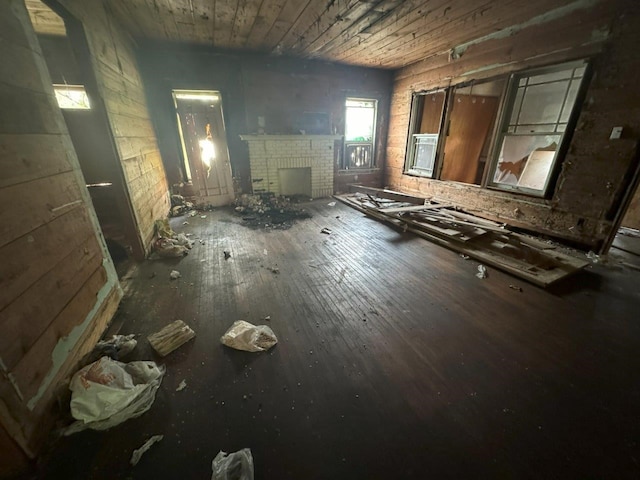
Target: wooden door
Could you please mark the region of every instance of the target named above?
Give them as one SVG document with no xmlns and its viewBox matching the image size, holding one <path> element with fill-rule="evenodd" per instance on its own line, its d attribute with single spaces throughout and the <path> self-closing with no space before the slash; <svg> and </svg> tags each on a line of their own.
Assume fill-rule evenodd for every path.
<svg viewBox="0 0 640 480">
<path fill-rule="evenodd" d="M 494 123 L 498 105 L 498 98 L 494 97 L 471 95 L 455 95 L 452 102 L 449 126 L 445 143 L 444 156 L 441 179 L 473 184 L 477 181 L 480 156 L 487 137 Z"/>
<path fill-rule="evenodd" d="M 178 99 L 176 101 L 185 156 L 188 166 L 187 170 L 191 175 L 191 180 L 198 197 L 196 203 L 217 206 L 230 204 L 234 198 L 233 184 L 223 116 L 221 101 L 186 100 Z M 213 158 L 209 148 L 213 145 Z"/>
</svg>

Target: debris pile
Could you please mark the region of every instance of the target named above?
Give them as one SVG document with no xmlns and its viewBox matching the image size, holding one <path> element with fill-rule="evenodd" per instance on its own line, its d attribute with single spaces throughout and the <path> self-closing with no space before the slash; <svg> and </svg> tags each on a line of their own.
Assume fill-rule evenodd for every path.
<svg viewBox="0 0 640 480">
<path fill-rule="evenodd" d="M 186 201 L 182 195 L 171 195 L 171 206 L 170 215 L 173 217 L 181 216 L 194 209 L 194 205 L 192 202 Z"/>
<path fill-rule="evenodd" d="M 137 344 L 134 333 L 129 335 L 114 335 L 108 340 L 102 340 L 97 343 L 93 353 L 101 357 L 106 355 L 113 359 L 117 360 L 125 356 L 132 351 L 133 351 Z"/>
<path fill-rule="evenodd" d="M 242 216 L 243 224 L 253 228 L 278 229 L 287 229 L 291 227 L 296 220 L 310 218 L 312 216 L 308 211 L 293 204 L 290 198 L 266 193 L 267 194 L 254 195 L 244 194 L 236 198 L 235 205 L 235 211 Z"/>
<path fill-rule="evenodd" d="M 153 245 L 154 250 L 159 256 L 164 258 L 181 257 L 187 255 L 189 250 L 193 247 L 194 241 L 189 239 L 185 234 L 178 234 L 171 229 L 168 220 L 164 219 L 155 221 L 155 231 L 156 239 Z"/>
</svg>

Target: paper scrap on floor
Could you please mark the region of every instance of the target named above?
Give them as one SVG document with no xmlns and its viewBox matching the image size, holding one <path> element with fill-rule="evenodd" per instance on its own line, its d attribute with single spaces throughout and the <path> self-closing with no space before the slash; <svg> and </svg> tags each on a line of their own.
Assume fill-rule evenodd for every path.
<svg viewBox="0 0 640 480">
<path fill-rule="evenodd" d="M 143 454 L 147 452 L 154 444 L 162 440 L 165 437 L 162 435 L 154 435 L 147 440 L 139 449 L 134 450 L 130 462 L 132 466 L 135 466 L 140 460 Z"/>
</svg>

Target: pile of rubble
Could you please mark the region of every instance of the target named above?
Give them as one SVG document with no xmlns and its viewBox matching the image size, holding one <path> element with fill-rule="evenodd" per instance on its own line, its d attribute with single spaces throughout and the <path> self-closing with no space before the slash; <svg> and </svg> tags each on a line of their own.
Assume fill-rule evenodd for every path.
<svg viewBox="0 0 640 480">
<path fill-rule="evenodd" d="M 171 196 L 171 206 L 170 215 L 173 217 L 181 216 L 185 214 L 194 209 L 194 205 L 192 202 L 186 201 L 185 196 L 175 194 Z"/>
<path fill-rule="evenodd" d="M 269 193 L 265 194 L 254 195 L 244 194 L 237 197 L 235 203 L 235 211 L 242 216 L 244 225 L 254 228 L 277 229 L 288 229 L 294 224 L 296 220 L 310 218 L 312 215 L 305 209 L 292 204 L 292 199 L 288 197 L 278 196 Z"/>
</svg>

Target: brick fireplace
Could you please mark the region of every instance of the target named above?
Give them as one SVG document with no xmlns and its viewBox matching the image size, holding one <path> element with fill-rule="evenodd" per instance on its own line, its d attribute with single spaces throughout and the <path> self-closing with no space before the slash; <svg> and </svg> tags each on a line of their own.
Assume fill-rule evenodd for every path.
<svg viewBox="0 0 640 480">
<path fill-rule="evenodd" d="M 341 135 L 241 135 L 242 140 L 248 142 L 253 193 L 271 192 L 277 195 L 291 195 L 297 193 L 309 195 L 313 198 L 325 197 L 333 194 L 335 141 L 341 139 Z"/>
</svg>

